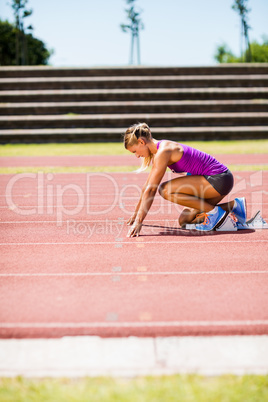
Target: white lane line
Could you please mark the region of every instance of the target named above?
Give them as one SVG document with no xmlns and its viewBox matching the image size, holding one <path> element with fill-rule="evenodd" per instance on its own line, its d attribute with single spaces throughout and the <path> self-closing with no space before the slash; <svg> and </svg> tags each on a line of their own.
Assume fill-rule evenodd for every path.
<svg viewBox="0 0 268 402">
<path fill-rule="evenodd" d="M 249 326 L 268 325 L 268 320 L 236 320 L 208 321 L 202 320 L 204 321 L 170 321 L 140 322 L 115 322 L 111 321 L 107 322 L 68 322 L 64 323 L 52 322 L 32 322 L 18 323 L 12 322 L 0 323 L 0 328 L 107 328 L 116 327 L 123 328 L 136 327 L 140 328 L 147 327 L 185 327 L 202 326 L 206 327 L 213 326 Z"/>
<path fill-rule="evenodd" d="M 222 238 L 217 241 L 209 240 L 199 241 L 195 241 L 191 239 L 187 241 L 148 241 L 150 242 L 143 241 L 142 244 L 178 244 L 176 245 L 185 244 L 201 244 L 206 243 L 204 244 L 213 243 L 217 244 L 230 243 L 258 243 L 262 242 L 263 243 L 267 243 L 268 239 L 266 240 L 258 239 L 260 240 L 223 240 Z M 40 245 L 50 245 L 54 246 L 61 245 L 110 245 L 108 244 L 115 245 L 119 242 L 109 241 L 106 242 L 55 242 L 57 243 L 49 242 L 35 242 L 15 243 L 17 242 L 11 243 L 0 243 L 0 246 L 21 246 L 25 245 L 30 246 L 35 245 L 33 246 Z M 132 245 L 137 243 L 130 240 L 129 242 L 120 242 L 120 244 Z"/>
<path fill-rule="evenodd" d="M 264 274 L 268 274 L 268 271 L 263 270 L 261 271 L 192 271 L 170 272 L 124 272 L 126 273 L 119 272 L 97 273 L 92 272 L 90 273 L 1 273 L 0 277 L 72 277 L 79 276 L 77 277 L 98 276 L 142 276 L 169 275 L 227 275 L 231 274 L 232 275 Z"/>
</svg>

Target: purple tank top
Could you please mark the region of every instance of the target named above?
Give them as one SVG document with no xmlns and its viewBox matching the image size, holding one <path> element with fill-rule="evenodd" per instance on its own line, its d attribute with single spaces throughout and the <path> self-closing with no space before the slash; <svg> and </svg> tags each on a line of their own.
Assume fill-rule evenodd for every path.
<svg viewBox="0 0 268 402">
<path fill-rule="evenodd" d="M 183 155 L 179 161 L 175 163 L 168 166 L 172 171 L 178 173 L 185 172 L 189 173 L 193 175 L 214 175 L 222 173 L 228 170 L 228 168 L 213 157 L 207 153 L 203 152 L 184 144 L 179 143 L 183 148 Z M 157 148 L 158 150 L 160 143 L 165 140 L 162 140 L 157 143 Z"/>
</svg>

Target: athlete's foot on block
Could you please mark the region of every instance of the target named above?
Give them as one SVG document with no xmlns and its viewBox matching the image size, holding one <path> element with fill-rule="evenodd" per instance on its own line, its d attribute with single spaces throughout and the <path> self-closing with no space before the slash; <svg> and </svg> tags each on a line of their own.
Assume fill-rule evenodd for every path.
<svg viewBox="0 0 268 402">
<path fill-rule="evenodd" d="M 240 223 L 243 224 L 246 222 L 246 201 L 245 197 L 241 197 L 243 198 L 235 198 L 234 206 L 232 210 L 232 212 Z"/>
<path fill-rule="evenodd" d="M 201 214 L 197 214 L 196 216 L 192 221 L 184 223 L 180 225 L 181 229 L 195 229 L 195 225 L 203 223 L 205 219 L 207 214 L 205 213 L 199 213 Z"/>
<path fill-rule="evenodd" d="M 192 223 L 196 224 L 200 224 L 203 223 L 206 218 L 206 214 L 207 215 L 204 211 L 203 213 L 197 214 L 196 217 Z"/>
<path fill-rule="evenodd" d="M 205 214 L 205 218 L 204 222 L 195 226 L 196 230 L 203 231 L 209 231 L 213 230 L 222 224 L 227 217 L 228 216 L 228 212 L 224 211 L 221 207 L 217 206 L 213 209 L 213 210 Z"/>
</svg>

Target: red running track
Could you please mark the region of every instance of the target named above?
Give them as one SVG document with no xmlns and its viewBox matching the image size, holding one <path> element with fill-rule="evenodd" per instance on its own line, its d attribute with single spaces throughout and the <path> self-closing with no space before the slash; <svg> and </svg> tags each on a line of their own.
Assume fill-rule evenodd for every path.
<svg viewBox="0 0 268 402">
<path fill-rule="evenodd" d="M 133 209 L 146 175 L 129 174 L 90 175 L 88 183 L 85 174 L 65 174 L 24 176 L 1 176 L 1 198 L 0 245 L 1 251 L 0 276 L 0 337 L 57 337 L 70 335 L 131 336 L 268 334 L 268 266 L 267 262 L 268 232 L 264 230 L 201 234 L 178 229 L 176 220 L 180 209 L 157 197 L 139 238 L 131 239 L 126 238 L 127 229 L 126 222 Z M 249 215 L 260 208 L 264 217 L 268 218 L 268 172 L 239 172 L 235 174 L 236 184 L 231 197 L 247 194 Z M 105 209 L 115 203 L 111 210 Z"/>
</svg>

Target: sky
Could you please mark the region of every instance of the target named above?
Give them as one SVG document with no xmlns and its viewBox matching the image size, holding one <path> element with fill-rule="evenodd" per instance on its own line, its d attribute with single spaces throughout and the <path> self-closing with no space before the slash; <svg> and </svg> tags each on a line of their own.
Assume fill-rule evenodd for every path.
<svg viewBox="0 0 268 402">
<path fill-rule="evenodd" d="M 142 10 L 141 17 L 145 27 L 140 33 L 141 64 L 147 66 L 198 66 L 215 65 L 214 55 L 218 45 L 226 43 L 233 53 L 239 56 L 240 52 L 240 19 L 238 13 L 232 9 L 233 0 L 136 0 L 137 7 Z M 28 0 L 27 7 L 33 9 L 33 14 L 26 19 L 27 26 L 31 24 L 34 28 L 33 35 L 44 42 L 49 50 L 53 49 L 54 53 L 49 60 L 49 64 L 53 66 L 85 67 L 106 66 L 124 66 L 129 65 L 130 53 L 130 33 L 123 33 L 120 27 L 120 23 L 127 23 L 126 12 L 126 0 Z M 248 6 L 251 10 L 249 14 L 249 24 L 251 28 L 249 32 L 250 41 L 256 40 L 262 43 L 262 35 L 268 36 L 268 0 L 248 0 Z M 11 0 L 0 0 L 0 19 L 14 22 L 13 11 L 11 7 Z M 137 63 L 136 52 L 133 64 Z"/>
</svg>

